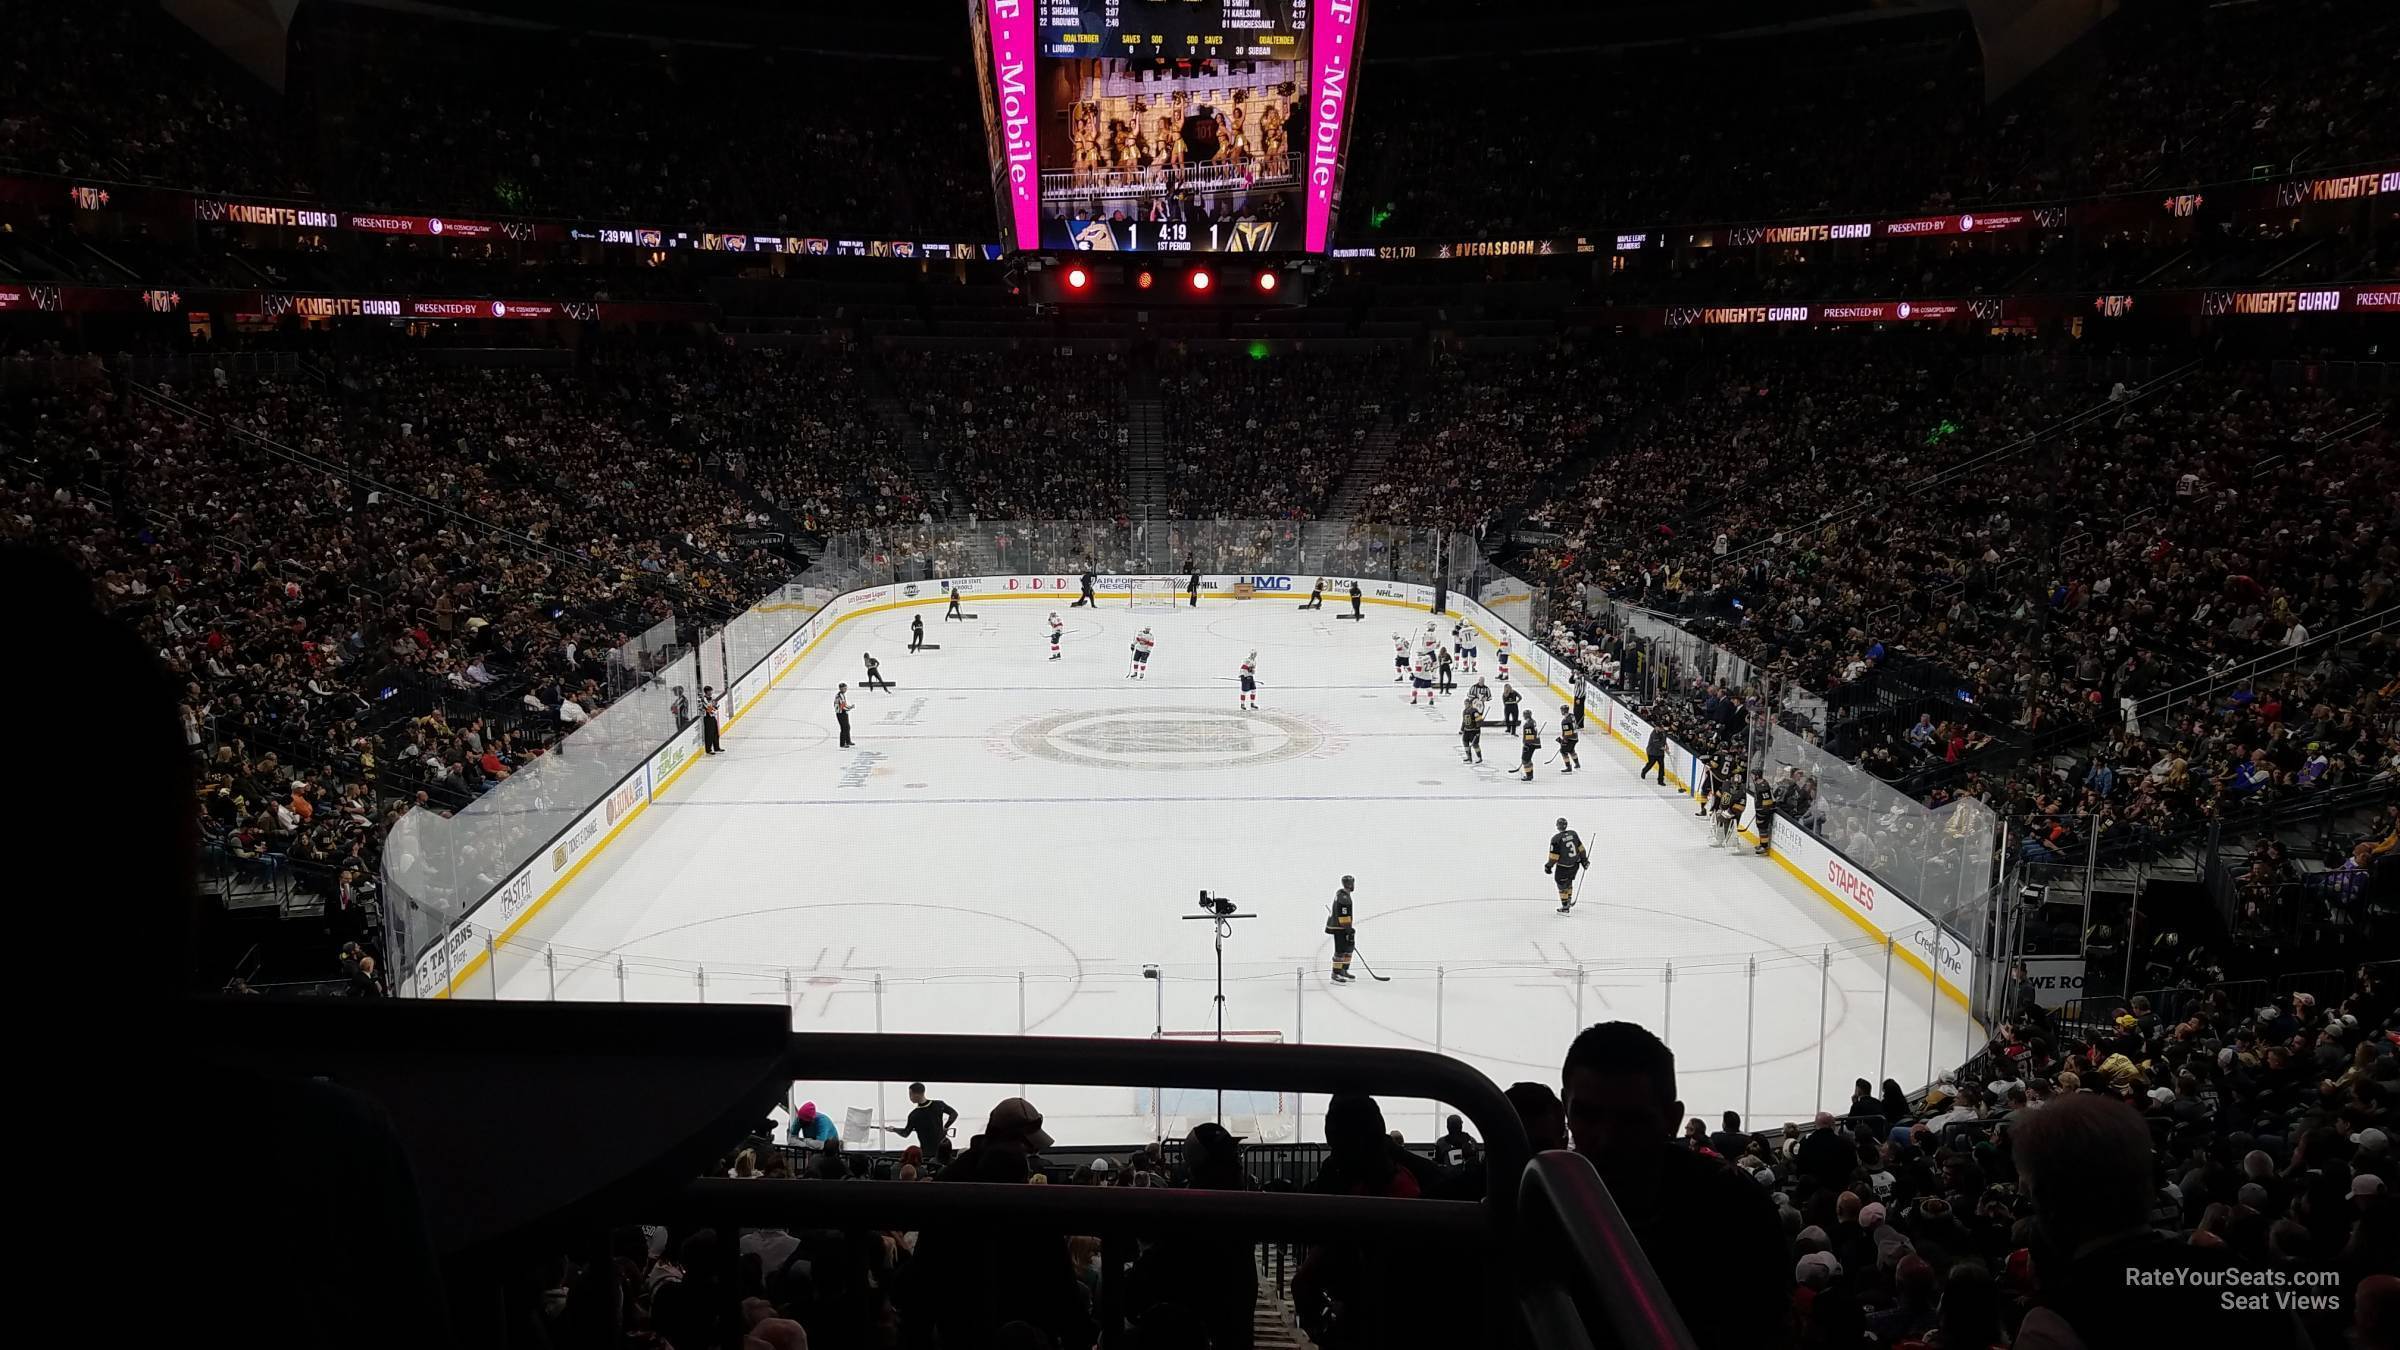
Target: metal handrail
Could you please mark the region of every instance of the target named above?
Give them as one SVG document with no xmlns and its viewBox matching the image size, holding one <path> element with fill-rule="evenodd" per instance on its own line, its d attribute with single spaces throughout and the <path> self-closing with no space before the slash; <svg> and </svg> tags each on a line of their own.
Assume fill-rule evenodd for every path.
<svg viewBox="0 0 2400 1350">
<path fill-rule="evenodd" d="M 2189 699 L 2208 696 L 2232 685 L 2289 668 L 2341 648 L 2344 643 L 2400 624 L 2400 605 L 2391 605 L 2313 637 L 2298 646 L 2282 648 L 2232 667 L 2216 670 L 2168 690 L 2140 699 L 2136 705 L 2136 718 L 2145 721 Z"/>
<path fill-rule="evenodd" d="M 1553 1247 L 1573 1253 L 1573 1263 L 1565 1273 L 1573 1287 L 1604 1312 L 1617 1346 L 1693 1350 L 1694 1341 L 1623 1216 L 1590 1162 L 1578 1154 L 1561 1150 L 1541 1152 L 1523 1169 L 1518 1184 L 1519 1205 L 1530 1246 L 1546 1246 L 1538 1229 L 1548 1227 L 1564 1242 Z"/>
<path fill-rule="evenodd" d="M 911 1186 L 820 1181 L 702 1178 L 683 1184 L 668 1205 L 669 1217 L 732 1223 L 921 1229 L 945 1223 L 1008 1221 L 1100 1234 L 1158 1231 L 1293 1235 L 1324 1239 L 1420 1242 L 1427 1238 L 1475 1243 L 1511 1281 L 1485 1281 L 1487 1292 L 1509 1298 L 1545 1350 L 1586 1350 L 1595 1343 L 1593 1315 L 1606 1319 L 1610 1343 L 1631 1350 L 1692 1350 L 1693 1341 L 1633 1233 L 1588 1160 L 1563 1151 L 1532 1156 L 1520 1118 L 1490 1079 L 1457 1060 L 1421 1051 L 1365 1047 L 1028 1037 L 794 1033 L 774 1076 L 865 1080 L 904 1064 L 910 1074 L 956 1081 L 1069 1081 L 1089 1085 L 1175 1085 L 1321 1093 L 1352 1091 L 1431 1097 L 1456 1105 L 1483 1134 L 1489 1190 L 1482 1201 L 1128 1187 L 1045 1187 L 968 1183 Z M 1555 1280 L 1521 1277 L 1569 1253 Z"/>
<path fill-rule="evenodd" d="M 2037 430 L 1898 486 L 1896 490 L 1901 495 L 1941 484 L 2006 459 L 2030 447 L 2103 418 L 2130 410 L 2181 381 L 2203 364 L 2197 359 L 2129 390 L 2123 399 L 2109 398 Z M 1822 513 L 1812 520 L 1782 529 L 1758 541 L 1733 549 L 1715 562 L 1721 566 L 1782 545 L 1778 540 L 1819 531 L 1831 525 L 1843 523 L 1876 510 L 1887 493 L 1869 491 L 1863 497 Z"/>
</svg>

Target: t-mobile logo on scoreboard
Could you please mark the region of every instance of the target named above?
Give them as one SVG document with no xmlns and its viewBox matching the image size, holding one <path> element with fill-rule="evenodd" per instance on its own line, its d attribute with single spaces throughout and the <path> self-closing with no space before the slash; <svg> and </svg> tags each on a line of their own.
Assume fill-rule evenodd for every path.
<svg viewBox="0 0 2400 1350">
<path fill-rule="evenodd" d="M 996 112 L 1005 154 L 1008 200 L 1017 248 L 1030 248 L 1039 240 L 1039 218 L 1035 171 L 1036 156 L 1035 120 L 1030 77 L 1037 45 L 1030 0 L 986 0 L 996 96 Z"/>
<path fill-rule="evenodd" d="M 1346 106 L 1348 80 L 1357 48 L 1358 0 L 1329 0 L 1313 33 L 1311 47 L 1309 174 L 1308 185 L 1311 207 L 1307 214 L 1306 248 L 1312 252 L 1322 252 L 1328 242 Z"/>
</svg>

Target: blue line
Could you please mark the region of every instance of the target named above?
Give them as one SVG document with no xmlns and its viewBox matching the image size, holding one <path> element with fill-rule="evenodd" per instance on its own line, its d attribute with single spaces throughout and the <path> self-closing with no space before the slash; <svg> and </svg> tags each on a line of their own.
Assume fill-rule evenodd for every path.
<svg viewBox="0 0 2400 1350">
<path fill-rule="evenodd" d="M 1289 795 L 1243 794 L 1212 796 L 1095 796 L 935 798 L 931 797 L 707 800 L 703 799 L 657 799 L 651 804 L 656 807 L 841 806 L 933 805 L 998 807 L 1037 804 L 1084 804 L 1117 802 L 1186 803 L 1221 802 L 1378 802 L 1491 801 L 1511 794 L 1491 794 L 1355 795 Z M 1662 801 L 1656 794 L 1604 794 L 1578 793 L 1571 797 L 1541 796 L 1548 801 Z"/>
</svg>

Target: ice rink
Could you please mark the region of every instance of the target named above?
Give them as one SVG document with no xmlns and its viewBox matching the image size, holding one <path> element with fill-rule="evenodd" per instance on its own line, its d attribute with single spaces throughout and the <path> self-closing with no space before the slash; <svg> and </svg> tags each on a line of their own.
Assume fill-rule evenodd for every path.
<svg viewBox="0 0 2400 1350">
<path fill-rule="evenodd" d="M 1421 633 L 1425 612 L 1370 605 L 1361 623 L 1266 596 L 1186 607 L 1068 609 L 1054 598 L 977 601 L 972 622 L 944 622 L 939 603 L 862 615 L 838 626 L 725 732 L 726 754 L 698 760 L 505 944 L 461 996 L 785 1003 L 797 1029 L 1147 1037 L 1214 1027 L 1212 924 L 1192 919 L 1203 887 L 1259 916 L 1234 923 L 1223 957 L 1227 1029 L 1296 1041 L 1434 1048 L 1474 1063 L 1497 1082 L 1557 1081 L 1561 1054 L 1580 1023 L 1630 1018 L 1664 1034 L 1677 1052 L 1687 1115 L 1742 1109 L 1761 1124 L 1843 1106 L 1855 1076 L 1924 1080 L 1930 1044 L 1945 1060 L 1970 1047 L 1965 1015 L 1822 898 L 1749 848 L 1719 849 L 1680 791 L 1635 779 L 1639 756 L 1602 730 L 1586 731 L 1583 772 L 1516 781 L 1517 744 L 1495 727 L 1484 734 L 1488 766 L 1460 762 L 1457 694 L 1413 709 L 1391 665 L 1395 632 Z M 1207 1093 L 1032 1085 L 1028 1091 L 1062 1142 L 1130 1143 L 1214 1113 Z M 1319 1138 L 1323 1100 L 1233 1093 L 1223 1109 L 1239 1132 Z M 1386 982 L 1330 983 L 1325 912 L 1343 873 L 1356 876 L 1359 954 Z M 1574 913 L 1562 916 L 1541 865 L 1556 817 L 1582 832 L 1595 860 Z M 912 1066 L 893 1063 L 888 1083 L 800 1083 L 798 1096 L 898 1121 Z M 961 1142 L 993 1102 L 1021 1085 L 932 1084 L 960 1112 Z M 1393 1125 L 1415 1141 L 1434 1133 L 1435 1103 L 1386 1103 Z M 1252 650 L 1260 662 L 1260 711 L 1239 711 L 1234 674 Z M 832 691 L 850 681 L 856 748 L 837 749 Z M 1147 679 L 1128 680 L 1130 640 L 1147 624 L 1158 641 Z M 1562 700 L 1537 681 L 1526 699 L 1553 744 Z M 1054 607 L 1067 624 L 1062 660 L 1048 660 L 1045 620 Z M 922 615 L 937 651 L 907 653 L 910 616 Z M 859 689 L 867 651 L 898 688 Z"/>
</svg>

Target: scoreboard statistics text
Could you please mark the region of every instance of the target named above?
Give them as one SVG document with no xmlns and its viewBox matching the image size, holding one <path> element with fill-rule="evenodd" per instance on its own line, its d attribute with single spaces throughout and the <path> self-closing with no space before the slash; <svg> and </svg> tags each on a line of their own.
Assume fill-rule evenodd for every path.
<svg viewBox="0 0 2400 1350">
<path fill-rule="evenodd" d="M 970 0 L 1003 238 L 1015 249 L 1187 252 L 1324 252 L 1339 203 L 1344 147 L 1363 34 L 1364 0 Z"/>
</svg>

